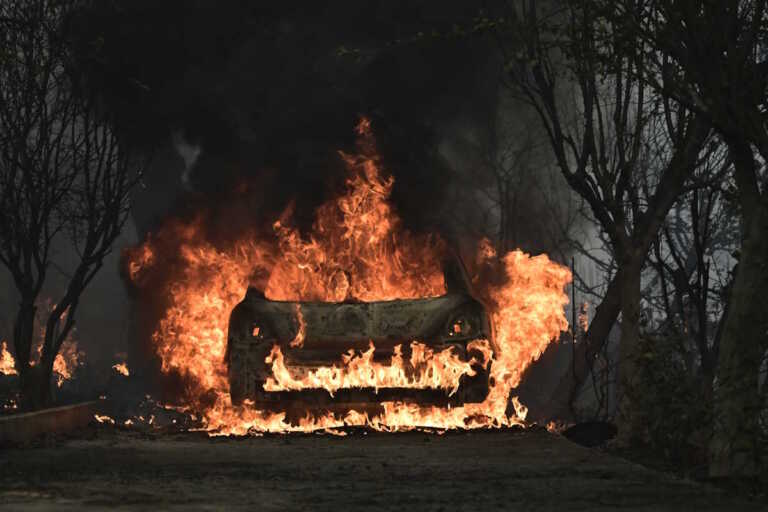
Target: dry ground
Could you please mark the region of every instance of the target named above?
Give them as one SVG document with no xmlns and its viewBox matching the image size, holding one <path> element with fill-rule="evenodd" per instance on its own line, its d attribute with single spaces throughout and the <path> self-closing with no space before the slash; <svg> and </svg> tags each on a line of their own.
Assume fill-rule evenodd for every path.
<svg viewBox="0 0 768 512">
<path fill-rule="evenodd" d="M 741 501 L 716 489 L 652 471 L 593 449 L 584 448 L 542 430 L 435 434 L 420 433 L 388 434 L 355 432 L 346 437 L 315 435 L 209 439 L 201 434 L 164 435 L 153 439 L 138 433 L 102 428 L 81 433 L 80 438 L 21 449 L 6 449 L 0 452 L 0 509 L 18 511 L 59 510 L 336 510 L 386 510 L 409 511 L 432 510 L 505 511 L 528 510 L 634 510 L 663 511 L 765 510 L 765 505 Z"/>
</svg>

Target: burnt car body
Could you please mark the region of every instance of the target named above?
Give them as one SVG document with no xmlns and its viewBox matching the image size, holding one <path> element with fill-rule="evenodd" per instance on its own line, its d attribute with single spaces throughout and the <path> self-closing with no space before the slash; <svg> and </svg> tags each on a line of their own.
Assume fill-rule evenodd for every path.
<svg viewBox="0 0 768 512">
<path fill-rule="evenodd" d="M 474 376 L 462 375 L 458 391 L 450 393 L 443 389 L 387 388 L 356 388 L 338 389 L 332 394 L 324 389 L 305 389 L 298 391 L 265 391 L 264 385 L 271 374 L 271 365 L 265 361 L 275 345 L 280 346 L 287 369 L 299 373 L 338 364 L 350 349 L 360 352 L 368 349 L 371 342 L 375 345 L 373 360 L 383 362 L 391 360 L 396 347 L 400 345 L 404 359 L 408 360 L 411 341 L 416 340 L 437 352 L 450 348 L 463 361 L 482 360 L 469 344 L 476 339 L 492 340 L 491 324 L 485 309 L 469 292 L 469 283 L 460 261 L 453 260 L 445 268 L 446 294 L 438 297 L 370 302 L 347 302 L 339 303 L 271 301 L 255 288 L 249 288 L 244 300 L 235 307 L 230 316 L 226 357 L 232 402 L 237 405 L 248 399 L 258 407 L 275 409 L 296 406 L 301 409 L 317 407 L 339 409 L 375 404 L 386 401 L 417 402 L 421 404 L 448 405 L 483 401 L 488 393 L 489 364 L 473 364 Z M 295 341 L 301 329 L 303 339 L 300 347 Z"/>
</svg>

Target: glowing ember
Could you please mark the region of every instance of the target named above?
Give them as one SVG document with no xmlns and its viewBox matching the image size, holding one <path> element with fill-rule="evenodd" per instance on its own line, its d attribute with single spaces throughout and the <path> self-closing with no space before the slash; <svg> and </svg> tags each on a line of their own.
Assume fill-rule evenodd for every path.
<svg viewBox="0 0 768 512">
<path fill-rule="evenodd" d="M 94 414 L 94 419 L 99 423 L 104 423 L 113 425 L 115 424 L 115 420 L 109 416 L 105 415 Z"/>
<path fill-rule="evenodd" d="M 563 422 L 551 420 L 547 423 L 546 428 L 548 432 L 553 433 L 559 434 L 566 429 L 568 425 Z"/>
<path fill-rule="evenodd" d="M 304 239 L 290 224 L 289 212 L 274 224 L 277 243 L 257 238 L 247 233 L 229 248 L 216 247 L 206 241 L 198 222 L 172 223 L 127 254 L 130 278 L 141 288 L 158 259 L 158 248 L 174 239 L 174 280 L 168 291 L 170 302 L 153 336 L 164 373 L 177 372 L 186 379 L 186 403 L 179 408 L 201 414 L 206 429 L 213 434 L 241 434 L 257 432 L 328 431 L 345 426 L 363 426 L 388 431 L 425 427 L 434 429 L 499 427 L 523 422 L 528 410 L 512 394 L 524 371 L 568 325 L 563 312 L 568 300 L 563 288 L 571 279 L 568 269 L 542 255 L 532 257 L 518 250 L 498 257 L 488 242 L 479 246 L 472 285 L 488 311 L 494 330 L 493 340 L 474 340 L 471 348 L 483 357 L 474 361 L 490 369 L 490 390 L 485 401 L 452 408 L 384 401 L 381 414 L 370 414 L 353 410 L 342 414 L 310 413 L 298 421 L 288 421 L 285 414 L 259 410 L 251 406 L 234 407 L 230 402 L 225 360 L 227 324 L 231 310 L 242 298 L 255 276 L 266 276 L 265 296 L 272 300 L 337 302 L 346 300 L 373 301 L 439 296 L 446 292 L 441 267 L 444 244 L 435 237 L 419 237 L 402 230 L 401 222 L 388 203 L 394 180 L 382 176 L 367 121 L 359 124 L 360 156 L 341 155 L 351 172 L 344 195 L 319 207 L 311 235 Z M 471 364 L 461 360 L 450 350 L 435 351 L 413 340 L 402 340 L 412 349 L 410 358 L 404 358 L 399 348 L 386 365 L 373 361 L 374 346 L 360 353 L 349 352 L 341 364 L 296 375 L 284 365 L 282 352 L 275 347 L 265 361 L 272 365 L 273 375 L 265 384 L 265 390 L 325 389 L 331 394 L 344 387 L 417 387 L 455 391 L 460 376 L 475 374 Z M 299 333 L 290 346 L 301 346 L 304 340 L 304 325 L 299 310 Z M 457 323 L 452 330 L 459 335 L 464 327 Z M 252 326 L 253 333 L 260 334 L 260 326 Z"/>
<path fill-rule="evenodd" d="M 0 373 L 7 375 L 16 375 L 15 362 L 13 357 L 9 351 L 6 342 L 2 341 L 0 344 Z"/>
<path fill-rule="evenodd" d="M 112 366 L 113 370 L 122 375 L 127 377 L 130 376 L 130 372 L 128 367 L 127 367 L 126 363 L 118 363 Z"/>
</svg>

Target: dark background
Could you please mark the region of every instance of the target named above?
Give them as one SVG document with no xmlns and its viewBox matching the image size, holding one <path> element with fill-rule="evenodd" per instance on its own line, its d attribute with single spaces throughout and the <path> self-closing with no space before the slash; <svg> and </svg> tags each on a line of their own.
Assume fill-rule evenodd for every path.
<svg viewBox="0 0 768 512">
<path fill-rule="evenodd" d="M 485 2 L 391 1 L 357 2 L 352 1 L 263 3 L 245 2 L 123 0 L 104 4 L 82 20 L 82 51 L 88 84 L 103 94 L 106 107 L 116 113 L 121 127 L 137 143 L 156 151 L 156 159 L 133 213 L 139 233 L 144 234 L 180 202 L 214 205 L 242 182 L 251 186 L 247 210 L 256 222 L 279 213 L 292 198 L 296 200 L 296 220 L 307 226 L 317 205 L 340 185 L 344 172 L 335 151 L 352 147 L 354 125 L 361 114 L 371 117 L 388 170 L 396 176 L 394 202 L 412 229 L 441 229 L 440 212 L 453 168 L 439 153 L 442 141 L 471 132 L 485 138 L 492 131 L 497 110 L 500 65 L 493 41 L 485 35 L 455 38 L 429 36 L 434 29 L 448 34 L 453 26 L 467 27 L 483 10 Z M 185 167 L 175 147 L 200 149 L 195 165 L 183 178 Z"/>
</svg>

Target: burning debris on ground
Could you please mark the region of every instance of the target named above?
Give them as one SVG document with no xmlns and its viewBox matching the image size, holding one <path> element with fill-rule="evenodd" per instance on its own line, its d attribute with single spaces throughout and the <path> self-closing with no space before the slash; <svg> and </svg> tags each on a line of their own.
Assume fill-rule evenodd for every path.
<svg viewBox="0 0 768 512">
<path fill-rule="evenodd" d="M 94 415 L 94 421 L 101 425 L 108 425 L 127 430 L 157 435 L 202 430 L 202 423 L 195 414 L 182 412 L 161 403 L 147 395 L 139 399 L 132 398 L 128 399 L 112 398 L 106 395 L 100 413 Z"/>
</svg>

